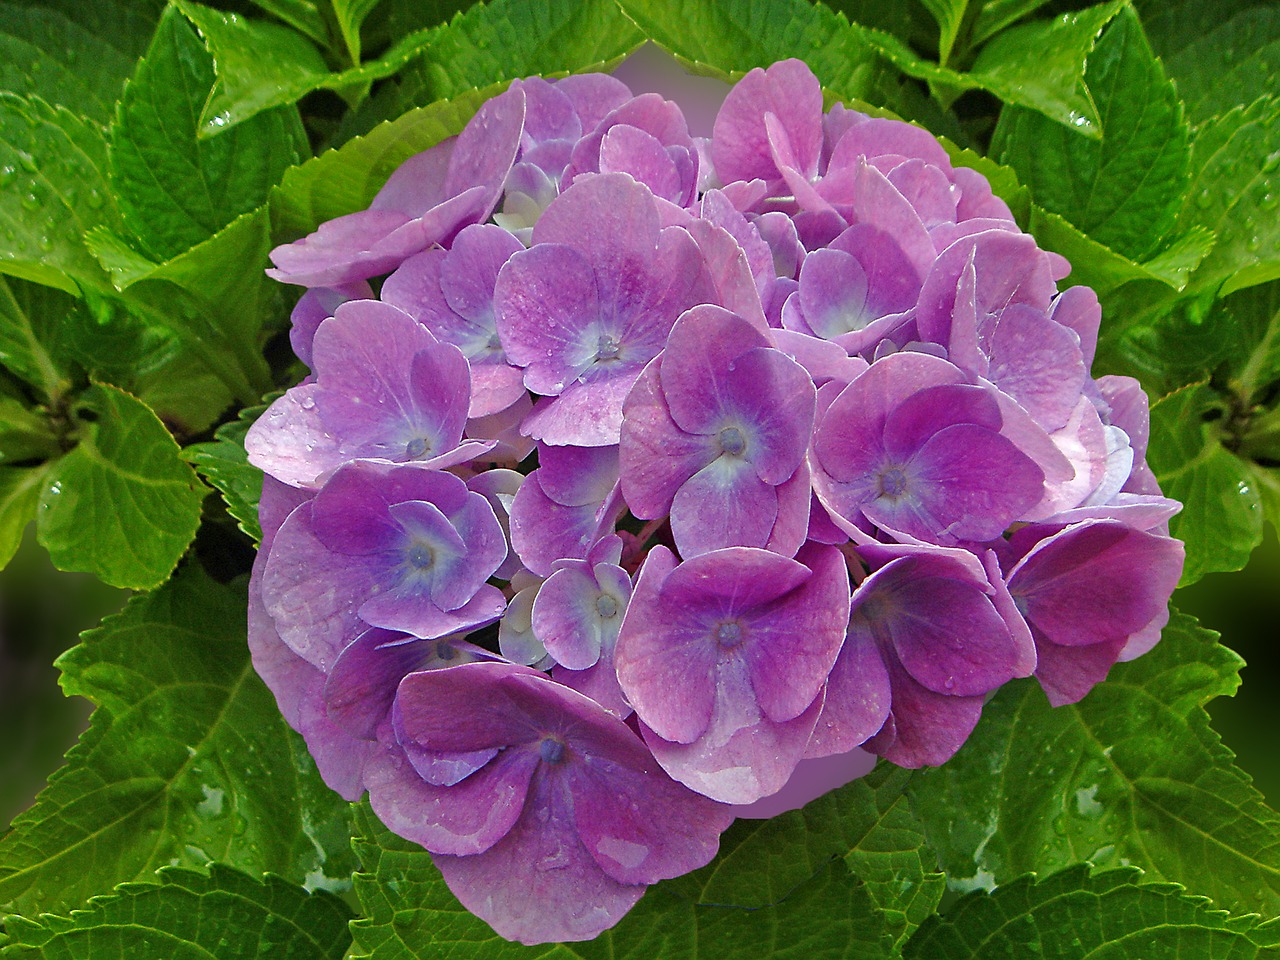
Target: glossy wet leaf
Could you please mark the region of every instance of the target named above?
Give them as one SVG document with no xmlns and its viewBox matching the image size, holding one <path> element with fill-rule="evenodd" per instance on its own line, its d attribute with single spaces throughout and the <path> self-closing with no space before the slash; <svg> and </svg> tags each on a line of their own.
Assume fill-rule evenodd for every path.
<svg viewBox="0 0 1280 960">
<path fill-rule="evenodd" d="M 294 883 L 341 888 L 350 873 L 345 805 L 322 784 L 300 738 L 288 729 L 271 695 L 252 670 L 245 638 L 243 589 L 219 585 L 192 565 L 155 593 L 135 597 L 122 613 L 108 619 L 59 660 L 65 692 L 90 698 L 97 707 L 90 727 L 30 810 L 20 816 L 0 843 L 0 900 L 33 917 L 38 911 L 64 912 L 121 882 L 144 878 L 166 864 L 201 866 L 213 859 L 253 872 L 273 871 Z"/>
<path fill-rule="evenodd" d="M 1046 874 L 1086 860 L 1103 869 L 1126 864 L 1141 867 L 1151 880 L 1173 880 L 1235 913 L 1260 912 L 1273 917 L 1280 909 L 1280 816 L 1271 810 L 1210 727 L 1204 705 L 1214 697 L 1234 694 L 1242 661 L 1192 618 L 1177 613 L 1154 650 L 1134 662 L 1120 664 L 1078 704 L 1051 708 L 1034 679 L 1010 682 L 987 704 L 974 735 L 947 765 L 915 773 L 908 792 L 953 889 L 965 891 L 1005 884 L 1031 871 Z"/>
<path fill-rule="evenodd" d="M 1237 106 L 1248 106 L 1260 98 L 1276 95 L 1280 72 L 1280 9 L 1263 6 L 1245 10 L 1225 20 L 1181 49 L 1167 64 L 1168 71 L 1177 81 L 1179 91 L 1193 122 L 1200 123 Z"/>
<path fill-rule="evenodd" d="M 249 464 L 244 446 L 244 439 L 254 420 L 265 410 L 265 405 L 242 410 L 238 419 L 220 427 L 215 434 L 214 440 L 189 446 L 183 450 L 183 458 L 193 464 L 202 477 L 219 491 L 225 501 L 228 511 L 238 522 L 240 529 L 258 543 L 262 537 L 258 516 L 258 503 L 262 493 L 263 474 L 260 469 Z"/>
<path fill-rule="evenodd" d="M 250 960 L 340 960 L 351 937 L 346 927 L 351 912 L 339 898 L 323 893 L 310 893 L 275 876 L 260 880 L 225 865 L 214 864 L 208 873 L 170 867 L 161 869 L 154 881 L 124 884 L 68 916 L 45 915 L 35 921 L 19 918 L 10 919 L 6 929 L 12 941 L 0 953 L 4 960 L 30 960 L 90 956 L 98 960 L 196 960 L 213 956 Z"/>
<path fill-rule="evenodd" d="M 111 180 L 128 227 L 150 258 L 167 261 L 204 241 L 241 216 L 259 207 L 286 169 L 310 153 L 296 111 L 284 109 L 263 113 L 252 122 L 213 140 L 199 140 L 197 118 L 214 84 L 213 61 L 186 20 L 172 7 L 162 20 L 152 44 L 128 86 L 111 134 Z"/>
</svg>

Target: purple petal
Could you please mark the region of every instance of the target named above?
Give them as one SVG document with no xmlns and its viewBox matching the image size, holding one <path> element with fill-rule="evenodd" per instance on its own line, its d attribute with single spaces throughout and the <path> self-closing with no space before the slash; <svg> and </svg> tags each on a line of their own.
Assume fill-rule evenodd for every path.
<svg viewBox="0 0 1280 960">
<path fill-rule="evenodd" d="M 483 191 L 482 214 L 476 217 L 474 223 L 487 219 L 498 199 L 504 182 L 517 154 L 526 113 L 526 101 L 523 89 L 514 86 L 503 93 L 488 100 L 468 123 L 459 136 L 449 163 L 444 192 L 446 196 L 455 196 L 470 188 L 478 187 Z"/>
<path fill-rule="evenodd" d="M 725 547 L 762 547 L 767 543 L 777 518 L 778 494 L 775 487 L 762 481 L 747 462 L 722 456 L 701 470 L 680 487 L 671 504 L 671 527 L 677 548 L 683 557 L 689 558 Z"/>
<path fill-rule="evenodd" d="M 852 626 L 827 680 L 824 705 L 805 755 L 811 758 L 842 754 L 863 744 L 883 726 L 888 715 L 891 699 L 888 673 L 873 640 Z"/>
<path fill-rule="evenodd" d="M 677 203 L 681 202 L 686 191 L 679 170 L 661 142 L 651 135 L 633 126 L 618 124 L 609 129 L 600 143 L 599 168 L 600 173 L 625 173 L 646 186 L 655 196 Z"/>
<path fill-rule="evenodd" d="M 290 342 L 295 353 L 308 367 L 312 367 L 312 340 L 319 325 L 334 314 L 338 306 L 350 300 L 369 299 L 374 296 L 368 282 L 360 281 L 333 287 L 315 287 L 306 291 L 295 306 L 291 314 Z"/>
<path fill-rule="evenodd" d="M 450 161 L 458 142 L 457 137 L 451 137 L 430 148 L 405 160 L 392 174 L 370 203 L 370 209 L 394 211 L 417 218 L 446 199 L 445 182 Z"/>
<path fill-rule="evenodd" d="M 375 740 L 378 726 L 387 719 L 398 686 L 403 677 L 418 668 L 431 654 L 435 644 L 426 640 L 404 643 L 388 642 L 406 639 L 404 635 L 375 628 L 365 631 L 344 649 L 334 663 L 324 686 L 324 697 L 330 718 L 355 737 L 366 740 Z"/>
<path fill-rule="evenodd" d="M 777 179 L 782 175 L 772 159 L 765 123 L 765 115 L 772 114 L 778 118 L 794 151 L 798 172 L 807 177 L 815 176 L 822 143 L 822 94 L 817 80 L 807 66 L 799 60 L 786 60 L 774 64 L 766 70 L 754 68 L 736 84 L 725 99 L 714 125 L 712 144 L 712 157 L 721 182 L 728 183 L 736 180 Z"/>
<path fill-rule="evenodd" d="M 891 714 L 883 729 L 865 747 L 899 766 L 913 769 L 928 765 L 939 765 L 951 758 L 973 731 L 980 716 L 983 700 L 981 696 L 963 697 L 938 694 L 917 683 L 893 657 L 887 663 L 892 692 Z"/>
</svg>

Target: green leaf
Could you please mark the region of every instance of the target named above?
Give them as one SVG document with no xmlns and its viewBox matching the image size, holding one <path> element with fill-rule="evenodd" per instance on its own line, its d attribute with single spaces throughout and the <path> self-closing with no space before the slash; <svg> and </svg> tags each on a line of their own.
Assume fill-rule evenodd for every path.
<svg viewBox="0 0 1280 960">
<path fill-rule="evenodd" d="M 351 61 L 356 64 L 361 62 L 361 37 L 360 28 L 368 14 L 377 6 L 380 0 L 331 0 L 332 9 Z"/>
<path fill-rule="evenodd" d="M 691 895 L 702 902 L 753 909 L 780 901 L 834 857 L 842 857 L 851 874 L 863 881 L 873 902 L 885 915 L 886 926 L 900 943 L 936 908 L 946 881 L 937 871 L 923 833 L 904 792 L 911 774 L 882 761 L 873 772 L 809 803 L 804 808 L 764 820 L 738 820 L 723 837 L 720 854 L 713 863 L 671 886 L 692 886 Z"/>
<path fill-rule="evenodd" d="M 615 61 L 639 47 L 645 38 L 621 12 L 614 0 L 548 0 L 535 4 L 511 0 L 494 0 L 474 5 L 464 13 L 432 31 L 419 56 L 405 72 L 405 86 L 414 103 L 423 105 L 459 96 L 471 90 L 529 75 L 551 76 L 593 68 L 602 63 Z"/>
<path fill-rule="evenodd" d="M 328 893 L 310 893 L 273 875 L 259 881 L 225 865 L 213 864 L 208 875 L 192 870 L 165 867 L 158 872 L 159 882 L 126 883 L 66 917 L 46 915 L 35 921 L 10 917 L 5 923 L 12 942 L 0 952 L 4 960 L 27 960 L 93 956 L 97 960 L 167 960 L 223 957 L 238 960 L 341 960 L 351 937 L 347 929 L 350 911 L 342 901 Z"/>
<path fill-rule="evenodd" d="M 515 958 L 606 960 L 736 960 L 746 955 L 791 960 L 850 958 L 881 960 L 892 952 L 882 921 L 865 890 L 839 863 L 827 865 L 792 891 L 782 902 L 753 909 L 707 905 L 688 895 L 679 881 L 656 884 L 617 926 L 589 942 L 526 947 L 500 940 L 487 925 L 464 910 L 449 892 L 425 850 L 387 831 L 364 803 L 356 807 L 356 849 L 364 871 L 355 875 L 355 887 L 365 914 L 351 925 L 355 945 L 351 957 L 384 960 L 449 957 L 500 960 Z"/>
<path fill-rule="evenodd" d="M 266 110 L 295 102 L 307 93 L 326 85 L 334 76 L 319 49 L 303 35 L 277 23 L 240 16 L 184 0 L 178 0 L 177 7 L 196 26 L 207 43 L 216 65 L 217 83 L 211 96 L 201 104 L 197 114 L 200 136 L 214 138 Z"/>
<path fill-rule="evenodd" d="M 0 395 L 0 464 L 21 464 L 27 461 L 45 460 L 60 454 L 58 442 L 48 418 L 42 410 L 29 408 L 22 400 L 12 396 Z"/>
<path fill-rule="evenodd" d="M 973 30 L 973 42 L 977 45 L 1029 14 L 1047 4 L 1050 0 L 987 0 L 983 3 Z"/>
<path fill-rule="evenodd" d="M 113 586 L 148 590 L 165 581 L 195 536 L 205 492 L 191 468 L 180 460 L 178 446 L 160 421 L 142 402 L 115 387 L 96 385 L 84 394 L 76 411 L 81 423 L 80 443 L 51 469 L 41 493 L 38 535 L 58 569 L 89 572 Z"/>
<path fill-rule="evenodd" d="M 1211 728 L 1203 706 L 1214 697 L 1235 693 L 1241 660 L 1189 617 L 1175 613 L 1159 644 L 1142 658 L 1114 666 L 1108 678 L 1077 704 L 1051 708 L 1034 679 L 1010 682 L 987 703 L 977 729 L 960 751 L 941 768 L 917 771 L 907 792 L 953 889 L 965 891 L 1005 884 L 1028 872 L 1049 873 L 1086 860 L 1100 867 L 1135 865 L 1159 879 L 1182 881 L 1192 893 L 1211 897 L 1220 907 L 1239 912 L 1280 913 L 1280 817 L 1268 807 Z"/>
<path fill-rule="evenodd" d="M 788 57 L 799 57 L 809 64 L 824 87 L 839 97 L 870 98 L 878 69 L 876 53 L 910 76 L 957 90 L 982 88 L 1001 98 L 1043 112 L 1080 133 L 1096 135 L 1096 114 L 1081 83 L 1085 60 L 1100 30 L 1125 3 L 1118 0 L 1043 22 L 1022 25 L 1000 35 L 986 47 L 967 74 L 921 59 L 907 44 L 892 34 L 849 21 L 821 4 L 793 0 L 617 0 L 625 11 L 653 41 L 681 58 L 728 73 L 738 73 Z"/>
<path fill-rule="evenodd" d="M 1139 261 L 1151 257 L 1174 222 L 1189 181 L 1189 133 L 1177 95 L 1151 51 L 1135 14 L 1126 8 L 1109 27 L 1090 56 L 1085 78 L 1099 112 L 1102 136 L 1097 140 L 1079 137 L 1040 114 L 1011 106 L 1002 112 L 995 153 L 998 160 L 1012 166 L 1039 206 L 1065 217 L 1092 239 L 1129 259 Z"/>
<path fill-rule="evenodd" d="M 78 305 L 73 298 L 59 290 L 19 280 L 7 281 L 0 276 L 0 364 L 38 390 L 46 400 L 59 395 L 70 385 L 63 351 L 67 322 L 78 314 Z"/>
<path fill-rule="evenodd" d="M 228 511 L 238 522 L 240 528 L 256 543 L 262 540 L 258 517 L 258 507 L 263 485 L 263 471 L 249 463 L 243 442 L 251 425 L 267 407 L 263 405 L 242 410 L 237 420 L 223 425 L 215 432 L 215 440 L 190 446 L 181 451 L 184 459 L 193 464 L 202 477 L 220 492 L 227 506 Z"/>
<path fill-rule="evenodd" d="M 1259 99 L 1276 94 L 1276 79 L 1280 72 L 1280 11 L 1272 7 L 1257 7 L 1242 12 L 1215 25 L 1213 29 L 1190 43 L 1167 61 L 1168 71 L 1175 81 L 1193 122 L 1200 123 L 1237 106 L 1247 107 Z"/>
<path fill-rule="evenodd" d="M 1030 108 L 1087 137 L 1099 137 L 1103 132 L 1103 124 L 1084 81 L 1086 65 L 1101 31 L 1126 5 L 1127 0 L 1115 0 L 1075 12 L 1063 13 L 1050 20 L 1030 22 L 1013 27 L 999 34 L 983 48 L 967 77 L 970 85 L 977 85 L 993 93 L 1007 103 Z"/>
<path fill-rule="evenodd" d="M 251 0 L 259 8 L 277 17 L 320 44 L 327 44 L 328 36 L 324 21 L 314 0 Z"/>
<path fill-rule="evenodd" d="M 21 543 L 27 525 L 35 519 L 41 483 L 47 470 L 46 466 L 34 467 L 0 466 L 0 570 L 9 564 Z"/>
<path fill-rule="evenodd" d="M 213 60 L 178 11 L 171 7 L 162 20 L 151 47 L 128 85 L 111 136 L 111 178 L 127 226 L 153 259 L 168 260 L 203 242 L 242 215 L 258 208 L 286 170 L 309 152 L 296 110 L 284 109 L 264 113 L 239 128 L 213 140 L 197 140 L 197 119 L 214 83 Z"/>
<path fill-rule="evenodd" d="M 1222 283 L 1221 294 L 1280 277 L 1280 124 L 1280 98 L 1272 97 L 1214 119 L 1200 127 L 1193 144 L 1193 180 L 1178 221 L 1181 229 L 1200 224 L 1217 234 L 1216 245 L 1192 278 L 1193 289 L 1212 289 Z"/>
<path fill-rule="evenodd" d="M 1204 228 L 1194 227 L 1173 241 L 1162 251 L 1144 262 L 1136 262 L 1093 239 L 1063 217 L 1032 204 L 1028 229 L 1042 248 L 1061 254 L 1071 262 L 1070 283 L 1090 286 L 1101 294 L 1131 281 L 1154 281 L 1174 291 L 1181 291 L 1186 287 L 1193 272 L 1208 254 L 1214 243 L 1214 235 Z M 1130 318 L 1108 316 L 1115 324 L 1123 323 Z"/>
<path fill-rule="evenodd" d="M 0 89 L 24 96 L 35 95 L 52 104 L 62 105 L 103 126 L 109 123 L 125 81 L 132 71 L 133 59 L 113 44 L 112 35 L 91 32 L 54 10 L 41 6 L 20 6 L 13 3 L 0 3 Z"/>
<path fill-rule="evenodd" d="M 1254 463 L 1253 468 L 1254 479 L 1258 486 L 1261 498 L 1267 518 L 1274 527 L 1280 529 L 1280 467 L 1271 466 L 1265 467 Z"/>
<path fill-rule="evenodd" d="M 99 265 L 83 245 L 83 233 L 99 225 L 115 227 L 120 219 L 106 181 L 106 144 L 100 129 L 61 107 L 51 106 L 40 100 L 0 93 L 0 271 L 76 293 L 78 284 L 99 290 L 108 286 Z"/>
<path fill-rule="evenodd" d="M 245 590 L 216 584 L 196 566 L 188 566 L 157 592 L 132 598 L 122 613 L 108 619 L 59 660 L 65 692 L 90 698 L 97 706 L 90 727 L 37 800 L 0 841 L 0 901 L 26 914 L 70 909 L 117 883 L 143 878 L 164 865 L 201 866 L 214 859 L 254 872 L 271 871 L 309 887 L 341 888 L 351 873 L 345 805 L 322 784 L 302 740 L 287 727 L 271 694 L 254 673 L 245 639 Z"/>
<path fill-rule="evenodd" d="M 920 0 L 934 18 L 940 28 L 939 47 L 939 62 L 945 66 L 949 61 L 970 4 L 970 0 Z"/>
<path fill-rule="evenodd" d="M 1172 535 L 1186 543 L 1187 557 L 1181 584 L 1191 584 L 1209 572 L 1240 570 L 1263 537 L 1263 513 L 1247 464 L 1223 446 L 1226 406 L 1209 385 L 1197 384 L 1182 389 L 1152 405 L 1148 461 L 1166 495 L 1182 502 L 1185 508 L 1169 522 Z"/>
<path fill-rule="evenodd" d="M 1280 378 L 1280 281 L 1274 281 L 1235 292 L 1214 304 L 1214 310 L 1226 313 L 1231 319 L 1232 344 L 1234 348 L 1232 386 L 1246 405 L 1258 402 Z"/>
<path fill-rule="evenodd" d="M 905 960 L 975 960 L 980 957 L 1052 956 L 1061 960 L 1081 960 L 1102 956 L 1116 960 L 1181 960 L 1229 956 L 1236 960 L 1273 960 L 1279 955 L 1276 925 L 1259 930 L 1261 918 L 1254 916 L 1231 918 L 1204 898 L 1186 895 L 1178 884 L 1140 884 L 1141 871 L 1132 868 L 1093 873 L 1082 863 L 1040 880 L 1024 876 L 990 894 L 976 893 L 959 901 L 943 918 L 937 917 L 910 942 L 904 953 Z"/>
<path fill-rule="evenodd" d="M 501 91 L 499 87 L 490 87 L 411 111 L 395 120 L 382 123 L 365 136 L 354 139 L 337 149 L 328 151 L 287 172 L 281 183 L 271 194 L 271 211 L 274 233 L 278 238 L 291 239 L 314 231 L 321 222 L 365 208 L 390 176 L 406 159 L 461 131 L 485 100 Z"/>
</svg>

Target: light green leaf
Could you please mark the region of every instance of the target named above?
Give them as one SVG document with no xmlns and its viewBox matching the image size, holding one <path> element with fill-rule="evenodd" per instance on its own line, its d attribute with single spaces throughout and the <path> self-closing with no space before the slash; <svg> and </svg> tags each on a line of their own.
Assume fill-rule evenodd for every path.
<svg viewBox="0 0 1280 960">
<path fill-rule="evenodd" d="M 987 0 L 983 3 L 973 30 L 973 44 L 979 44 L 1029 14 L 1047 4 L 1050 0 Z"/>
<path fill-rule="evenodd" d="M 245 960 L 341 960 L 351 936 L 346 928 L 351 912 L 342 901 L 328 893 L 310 893 L 273 875 L 261 881 L 222 864 L 213 864 L 208 875 L 191 870 L 168 867 L 159 870 L 157 882 L 123 884 L 66 917 L 47 915 L 36 921 L 14 916 L 5 922 L 12 941 L 0 953 L 4 960 L 29 960 L 92 956 L 96 960 L 196 960 L 214 957 Z"/>
<path fill-rule="evenodd" d="M 1175 220 L 1189 181 L 1189 133 L 1177 95 L 1155 59 L 1132 10 L 1124 10 L 1109 27 L 1090 56 L 1085 78 L 1097 107 L 1102 136 L 1096 140 L 1079 137 L 1037 113 L 1014 107 L 1004 109 L 995 138 L 997 159 L 1012 166 L 1039 206 L 1063 216 L 1095 241 L 1134 261 L 1141 261 L 1153 255 Z"/>
<path fill-rule="evenodd" d="M 208 45 L 216 68 L 217 84 L 198 114 L 200 136 L 207 138 L 218 135 L 265 110 L 295 102 L 307 93 L 325 85 L 333 75 L 321 51 L 303 35 L 277 23 L 245 17 L 184 0 L 178 0 L 177 6 L 198 29 Z"/>
<path fill-rule="evenodd" d="M 910 942 L 904 953 L 905 960 L 974 960 L 991 957 L 1052 956 L 1058 960 L 1081 960 L 1103 956 L 1111 960 L 1189 960 L 1229 956 L 1235 960 L 1274 960 L 1279 955 L 1276 925 L 1260 930 L 1261 918 L 1253 916 L 1231 918 L 1205 898 L 1186 895 L 1178 884 L 1141 883 L 1142 871 L 1131 868 L 1092 873 L 1083 863 L 1037 881 L 1032 877 L 1020 878 L 990 894 L 976 893 L 956 903 L 944 918 L 936 917 Z"/>
<path fill-rule="evenodd" d="M 642 45 L 644 37 L 611 0 L 550 0 L 532 5 L 514 0 L 495 0 L 486 4 L 476 4 L 451 21 L 435 29 L 417 59 L 405 71 L 404 86 L 413 103 L 424 105 L 443 99 L 453 99 L 473 89 L 530 75 L 550 76 L 598 68 L 602 64 L 615 61 Z"/>
<path fill-rule="evenodd" d="M 41 492 L 38 535 L 58 569 L 89 572 L 113 586 L 148 590 L 165 581 L 194 537 L 205 492 L 191 468 L 181 461 L 177 444 L 159 420 L 141 401 L 114 387 L 99 384 L 83 394 L 76 412 L 81 422 L 80 443 L 51 469 Z"/>
<path fill-rule="evenodd" d="M 79 306 L 73 298 L 59 290 L 19 280 L 6 280 L 0 276 L 0 364 L 38 390 L 46 400 L 59 395 L 70 386 L 63 348 L 68 322 L 79 315 Z"/>
<path fill-rule="evenodd" d="M 1183 882 L 1191 893 L 1208 896 L 1224 909 L 1273 915 L 1280 911 L 1280 817 L 1268 807 L 1211 728 L 1203 705 L 1215 697 L 1235 693 L 1241 660 L 1189 617 L 1175 613 L 1159 644 L 1142 658 L 1113 667 L 1109 676 L 1077 704 L 1051 708 L 1035 680 L 1011 681 L 986 704 L 978 727 L 960 751 L 942 767 L 917 771 L 907 792 L 953 889 L 964 891 L 1003 885 L 1028 872 L 1049 873 L 1085 860 L 1104 868 L 1132 864 L 1161 879 Z"/>
<path fill-rule="evenodd" d="M 35 519 L 41 483 L 47 470 L 47 466 L 27 467 L 0 466 L 0 569 L 4 568 L 14 556 L 21 542 L 27 525 Z"/>
<path fill-rule="evenodd" d="M 263 472 L 248 462 L 244 440 L 251 425 L 265 409 L 264 405 L 242 410 L 237 420 L 223 425 L 217 430 L 213 441 L 191 445 L 182 451 L 183 458 L 194 465 L 201 476 L 221 493 L 229 512 L 238 522 L 240 528 L 256 543 L 261 541 L 262 535 L 258 517 L 258 507 L 263 485 Z"/>
<path fill-rule="evenodd" d="M 23 96 L 36 95 L 49 103 L 61 105 L 102 126 L 109 123 L 125 81 L 132 71 L 133 59 L 115 45 L 112 35 L 91 32 L 54 10 L 41 6 L 21 6 L 7 1 L 0 4 L 0 88 Z"/>
<path fill-rule="evenodd" d="M 1192 122 L 1200 123 L 1237 106 L 1246 107 L 1261 98 L 1275 95 L 1280 74 L 1280 11 L 1274 7 L 1254 7 L 1216 24 L 1212 30 L 1195 39 L 1167 61 L 1168 72 L 1175 80 Z"/>
<path fill-rule="evenodd" d="M 0 464 L 19 464 L 29 461 L 45 460 L 59 455 L 61 451 L 52 427 L 46 415 L 42 411 L 28 407 L 21 399 L 7 395 L 0 395 Z"/>
<path fill-rule="evenodd" d="M 1254 463 L 1253 468 L 1254 479 L 1258 486 L 1261 499 L 1268 520 L 1275 528 L 1280 529 L 1280 466 L 1264 466 Z"/>
<path fill-rule="evenodd" d="M 1221 284 L 1221 294 L 1280 277 L 1280 98 L 1271 97 L 1213 119 L 1199 128 L 1193 146 L 1193 179 L 1179 218 L 1179 228 L 1201 225 L 1217 234 L 1216 245 L 1192 278 L 1192 288 L 1211 290 Z"/>
<path fill-rule="evenodd" d="M 1166 495 L 1182 502 L 1185 508 L 1169 522 L 1172 535 L 1186 543 L 1187 557 L 1181 584 L 1190 584 L 1209 572 L 1240 570 L 1263 537 L 1263 513 L 1247 464 L 1223 445 L 1228 412 L 1222 399 L 1206 384 L 1185 387 L 1152 405 L 1148 461 Z"/>
<path fill-rule="evenodd" d="M 950 60 L 953 49 L 970 5 L 970 0 L 920 0 L 934 18 L 940 28 L 939 47 L 939 62 L 945 66 Z"/>
<path fill-rule="evenodd" d="M 145 878 L 164 865 L 201 866 L 216 859 L 253 872 L 270 871 L 308 887 L 341 888 L 351 871 L 345 805 L 322 784 L 302 740 L 287 727 L 272 696 L 253 671 L 245 638 L 245 590 L 216 584 L 196 566 L 188 566 L 157 592 L 134 597 L 120 614 L 106 620 L 59 660 L 65 692 L 87 697 L 97 705 L 92 724 L 30 810 L 20 816 L 0 842 L 0 901 L 26 914 L 70 909 L 117 883 Z"/>
<path fill-rule="evenodd" d="M 739 820 L 723 835 L 720 855 L 710 865 L 671 886 L 702 902 L 753 909 L 780 901 L 834 857 L 842 857 L 851 874 L 863 881 L 876 907 L 884 913 L 886 927 L 900 944 L 937 906 L 946 882 L 937 871 L 922 830 L 904 793 L 910 779 L 910 773 L 882 762 L 870 773 L 809 803 L 804 808 L 765 820 Z"/>
<path fill-rule="evenodd" d="M 328 36 L 324 21 L 315 0 L 251 0 L 259 8 L 277 17 L 320 44 L 327 44 Z"/>
<path fill-rule="evenodd" d="M 1100 295 L 1130 281 L 1155 281 L 1174 291 L 1183 291 L 1194 271 L 1212 249 L 1214 238 L 1212 233 L 1200 227 L 1194 227 L 1176 239 L 1164 250 L 1142 263 L 1135 262 L 1092 238 L 1062 217 L 1033 204 L 1027 228 L 1042 248 L 1061 254 L 1069 260 L 1072 267 L 1068 282 L 1093 287 Z M 1119 323 L 1129 318 L 1115 317 L 1113 321 Z"/>
<path fill-rule="evenodd" d="M 197 140 L 197 118 L 214 84 L 213 62 L 177 9 L 167 10 L 149 50 L 127 88 L 111 136 L 111 181 L 128 227 L 153 259 L 168 260 L 203 242 L 241 215 L 258 208 L 286 170 L 309 152 L 296 110 L 283 109 L 262 114 L 241 128 L 213 140 Z"/>
<path fill-rule="evenodd" d="M 364 137 L 360 137 L 288 171 L 271 196 L 271 212 L 275 236 L 283 239 L 292 239 L 313 231 L 323 221 L 367 208 L 373 197 L 391 175 L 406 159 L 461 131 L 485 100 L 501 91 L 501 87 L 492 87 L 467 94 L 452 101 L 442 101 L 407 113 L 395 120 L 382 123 Z"/>
<path fill-rule="evenodd" d="M 40 100 L 0 93 L 0 271 L 77 294 L 77 284 L 100 289 L 108 287 L 102 270 L 81 241 L 85 232 L 100 225 L 116 228 L 120 219 L 106 181 L 106 144 L 100 129 L 61 107 L 51 106 Z"/>
<path fill-rule="evenodd" d="M 1126 4 L 1128 0 L 1115 0 L 1075 12 L 1063 13 L 1050 20 L 1030 22 L 1013 27 L 999 34 L 984 47 L 967 76 L 970 86 L 977 85 L 995 94 L 1007 103 L 1030 108 L 1087 137 L 1099 137 L 1103 132 L 1103 124 L 1084 81 L 1086 63 L 1102 30 Z"/>
<path fill-rule="evenodd" d="M 330 0 L 334 16 L 337 22 L 352 64 L 359 64 L 361 60 L 361 26 L 368 15 L 378 4 L 381 0 Z"/>
<path fill-rule="evenodd" d="M 387 831 L 364 803 L 356 807 L 356 849 L 364 871 L 355 875 L 355 887 L 365 914 L 351 926 L 355 944 L 351 957 L 381 960 L 427 960 L 447 956 L 461 960 L 502 960 L 528 958 L 543 960 L 736 960 L 748 956 L 793 960 L 840 958 L 882 960 L 893 950 L 864 886 L 851 877 L 840 863 L 828 864 L 793 890 L 783 901 L 750 910 L 701 903 L 678 881 L 652 886 L 638 905 L 615 927 L 589 942 L 550 944 L 532 949 L 500 940 L 486 924 L 465 911 L 448 890 L 425 850 Z"/>
</svg>

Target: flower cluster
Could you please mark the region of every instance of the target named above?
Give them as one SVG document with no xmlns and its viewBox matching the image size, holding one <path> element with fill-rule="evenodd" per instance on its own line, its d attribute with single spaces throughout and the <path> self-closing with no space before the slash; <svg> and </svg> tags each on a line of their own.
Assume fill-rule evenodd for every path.
<svg viewBox="0 0 1280 960">
<path fill-rule="evenodd" d="M 601 75 L 521 80 L 485 105 L 460 135 L 406 161 L 366 209 L 272 252 L 277 279 L 309 288 L 294 311 L 293 344 L 313 374 L 274 403 L 248 434 L 249 457 L 268 474 L 260 507 L 264 536 L 251 588 L 250 631 L 255 663 L 332 787 L 351 799 L 365 792 L 388 827 L 428 849 L 457 897 L 504 936 L 526 942 L 590 938 L 617 921 L 650 884 L 707 864 L 732 817 L 793 785 L 806 763 L 863 749 L 906 767 L 943 763 L 967 739 L 989 694 L 1011 678 L 1035 676 L 1054 705 L 1078 701 L 1118 660 L 1138 656 L 1157 641 L 1184 555 L 1166 527 L 1178 504 L 1162 496 L 1145 462 L 1147 400 L 1133 379 L 1089 376 L 1101 309 L 1089 288 L 1058 289 L 1068 263 L 1039 249 L 977 172 L 953 165 L 935 138 L 908 124 L 823 105 L 819 84 L 800 61 L 753 70 L 728 93 L 707 138 L 692 135 L 677 104 Z"/>
</svg>

